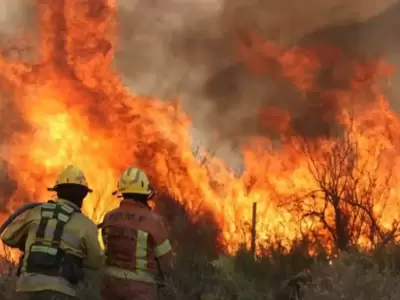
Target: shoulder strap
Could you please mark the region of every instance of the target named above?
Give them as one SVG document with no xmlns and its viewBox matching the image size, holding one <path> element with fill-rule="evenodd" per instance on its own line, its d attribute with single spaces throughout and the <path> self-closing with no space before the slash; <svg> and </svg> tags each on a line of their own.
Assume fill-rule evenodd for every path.
<svg viewBox="0 0 400 300">
<path fill-rule="evenodd" d="M 49 201 L 41 206 L 41 217 L 39 225 L 36 234 L 36 242 L 42 242 L 44 241 L 46 229 L 48 225 L 49 220 L 56 219 L 56 223 L 51 242 L 51 247 L 57 247 L 60 245 L 64 228 L 71 218 L 73 214 L 81 211 L 69 206 L 64 204 L 60 204 L 53 201 Z"/>
</svg>

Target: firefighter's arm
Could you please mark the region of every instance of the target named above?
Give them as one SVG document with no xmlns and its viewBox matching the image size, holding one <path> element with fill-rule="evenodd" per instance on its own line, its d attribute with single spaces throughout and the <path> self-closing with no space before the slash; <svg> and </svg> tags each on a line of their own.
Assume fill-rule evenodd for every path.
<svg viewBox="0 0 400 300">
<path fill-rule="evenodd" d="M 173 256 L 172 251 L 170 251 L 159 257 L 158 258 L 159 263 L 161 268 L 164 273 L 168 273 L 173 267 L 174 263 L 173 262 L 174 257 Z"/>
<path fill-rule="evenodd" d="M 84 241 L 85 243 L 85 248 L 86 256 L 83 262 L 84 267 L 93 270 L 97 270 L 102 268 L 104 264 L 104 256 L 98 238 L 98 231 L 97 227 L 94 223 L 90 223 L 87 228 Z"/>
<path fill-rule="evenodd" d="M 155 243 L 155 247 L 154 251 L 156 256 L 160 263 L 161 267 L 164 272 L 168 272 L 172 266 L 172 249 L 168 235 L 167 227 L 164 221 L 160 217 L 160 220 L 157 225 L 155 232 L 154 231 L 153 236 Z"/>
<path fill-rule="evenodd" d="M 22 250 L 24 249 L 24 247 L 28 233 L 29 227 L 31 220 L 29 220 L 29 212 L 25 212 L 16 219 L 6 228 L 1 237 L 2 242 L 6 245 L 13 248 L 18 248 Z"/>
</svg>

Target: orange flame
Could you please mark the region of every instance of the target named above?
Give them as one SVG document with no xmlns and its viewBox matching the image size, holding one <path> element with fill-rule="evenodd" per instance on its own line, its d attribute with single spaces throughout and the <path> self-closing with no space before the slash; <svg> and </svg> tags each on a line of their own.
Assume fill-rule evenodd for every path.
<svg viewBox="0 0 400 300">
<path fill-rule="evenodd" d="M 305 194 L 316 189 L 318 184 L 310 171 L 307 159 L 296 151 L 296 146 L 284 140 L 277 147 L 271 139 L 257 137 L 244 150 L 246 171 L 240 176 L 234 174 L 230 168 L 216 158 L 210 158 L 207 164 L 201 164 L 193 154 L 190 133 L 191 120 L 181 109 L 178 101 L 165 102 L 158 99 L 134 96 L 124 85 L 112 65 L 116 44 L 116 3 L 110 0 L 87 1 L 57 0 L 41 0 L 37 6 L 40 16 L 41 40 L 38 60 L 30 64 L 0 56 L 0 67 L 2 71 L 2 87 L 11 93 L 13 107 L 19 119 L 20 128 L 4 141 L 0 156 L 8 163 L 8 176 L 17 182 L 17 188 L 8 203 L 8 208 L 13 210 L 25 200 L 41 201 L 47 198 L 45 192 L 59 170 L 71 163 L 82 168 L 95 192 L 87 199 L 84 209 L 96 222 L 100 221 L 103 213 L 115 207 L 119 202 L 111 196 L 119 173 L 129 165 L 135 165 L 145 170 L 158 188 L 167 193 L 176 196 L 178 201 L 186 204 L 192 211 L 209 210 L 213 212 L 221 228 L 227 251 L 233 251 L 247 238 L 247 224 L 251 224 L 252 204 L 258 202 L 258 216 L 257 229 L 259 242 L 265 240 L 274 233 L 291 241 L 299 236 L 300 217 L 278 203 L 278 199 Z M 366 161 L 372 155 L 381 162 L 379 171 L 384 173 L 387 166 L 398 166 L 398 143 L 395 137 L 399 126 L 399 118 L 389 107 L 388 103 L 375 87 L 378 77 L 390 75 L 392 70 L 381 61 L 352 65 L 352 75 L 345 80 L 351 84 L 347 89 L 324 89 L 316 83 L 322 66 L 340 61 L 342 54 L 338 51 L 328 51 L 324 48 L 287 50 L 271 42 L 264 42 L 253 35 L 252 48 L 240 47 L 240 57 L 250 66 L 255 66 L 259 72 L 269 72 L 271 68 L 279 69 L 279 73 L 303 93 L 317 91 L 326 100 L 337 102 L 340 112 L 335 118 L 349 131 L 353 123 L 350 138 L 360 144 L 359 159 Z M 263 118 L 275 117 L 272 123 L 281 134 L 291 131 L 291 116 L 283 111 L 267 109 L 262 114 Z M 319 138 L 317 158 L 323 160 L 337 144 L 334 138 Z M 382 217 L 382 222 L 389 224 L 397 215 L 397 187 L 391 192 L 390 207 Z M 371 146 L 384 146 L 385 154 L 371 153 Z M 346 68 L 334 75 L 340 78 L 349 73 Z M 13 122 L 5 120 L 2 130 L 7 131 Z M 364 93 L 367 88 L 372 90 L 372 95 Z M 364 97 L 374 98 L 369 101 L 361 101 Z M 377 164 L 371 163 L 371 170 Z"/>
</svg>

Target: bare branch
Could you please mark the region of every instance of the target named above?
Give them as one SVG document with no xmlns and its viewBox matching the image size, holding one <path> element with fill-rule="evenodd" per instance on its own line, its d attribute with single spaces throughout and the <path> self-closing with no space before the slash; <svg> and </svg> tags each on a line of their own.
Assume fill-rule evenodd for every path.
<svg viewBox="0 0 400 300">
<path fill-rule="evenodd" d="M 306 159 L 308 170 L 319 189 L 310 191 L 301 196 L 296 198 L 296 204 L 292 207 L 302 212 L 302 224 L 306 220 L 318 220 L 319 224 L 328 232 L 338 250 L 346 250 L 351 246 L 358 243 L 361 238 L 368 239 L 371 247 L 381 247 L 396 238 L 399 234 L 399 225 L 398 221 L 393 222 L 391 229 L 385 229 L 380 222 L 380 218 L 387 205 L 387 199 L 391 189 L 391 170 L 384 170 L 380 162 L 381 150 L 378 145 L 374 145 L 369 149 L 362 149 L 354 137 L 353 124 L 350 124 L 342 136 L 333 138 L 326 138 L 322 140 L 314 140 L 296 137 L 291 139 L 292 144 Z M 378 214 L 375 209 L 378 202 L 381 209 Z"/>
</svg>

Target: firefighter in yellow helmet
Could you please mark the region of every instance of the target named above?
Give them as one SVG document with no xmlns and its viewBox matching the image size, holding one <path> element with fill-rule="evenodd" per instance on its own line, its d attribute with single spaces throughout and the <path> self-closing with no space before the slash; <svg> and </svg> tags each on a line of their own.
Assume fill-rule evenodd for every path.
<svg viewBox="0 0 400 300">
<path fill-rule="evenodd" d="M 102 251 L 98 239 L 97 226 L 87 217 L 81 213 L 82 202 L 91 190 L 82 171 L 72 166 L 69 166 L 59 174 L 54 187 L 48 189 L 57 193 L 57 199 L 37 206 L 22 214 L 12 222 L 0 237 L 5 245 L 23 250 L 24 254 L 21 258 L 17 284 L 17 292 L 31 300 L 60 299 L 76 299 L 76 286 L 83 278 L 83 269 L 87 268 L 95 270 L 101 268 L 104 262 Z"/>
<path fill-rule="evenodd" d="M 119 180 L 117 191 L 113 194 L 119 194 L 123 199 L 118 208 L 106 214 L 102 226 L 102 234 L 105 247 L 106 261 L 106 272 L 101 293 L 104 300 L 110 300 L 119 299 L 123 300 L 134 299 L 153 300 L 157 298 L 157 272 L 168 272 L 171 266 L 171 249 L 166 224 L 162 217 L 151 211 L 148 202 L 154 194 L 148 178 L 144 172 L 137 168 L 131 167 L 124 171 Z"/>
</svg>

